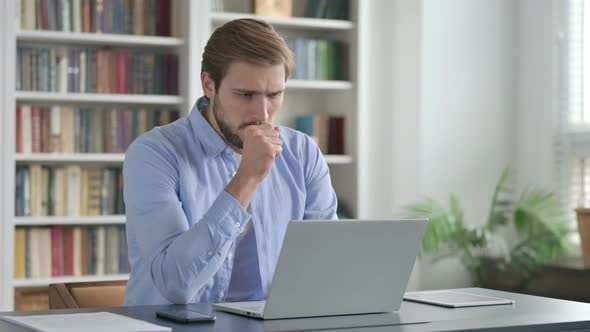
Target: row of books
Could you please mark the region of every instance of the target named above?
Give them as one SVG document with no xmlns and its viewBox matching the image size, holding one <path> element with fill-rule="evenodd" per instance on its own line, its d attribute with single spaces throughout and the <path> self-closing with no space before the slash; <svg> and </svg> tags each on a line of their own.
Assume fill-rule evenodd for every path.
<svg viewBox="0 0 590 332">
<path fill-rule="evenodd" d="M 287 37 L 286 41 L 289 47 L 295 54 L 296 62 L 296 66 L 293 78 L 297 79 L 320 80 L 348 80 L 349 76 L 348 69 L 348 48 L 347 44 L 339 41 L 325 40 L 319 40 L 300 37 L 291 38 Z"/>
<path fill-rule="evenodd" d="M 318 113 L 300 116 L 297 116 L 295 120 L 295 129 L 307 134 L 315 140 L 323 154 L 333 154 L 340 155 L 345 154 L 345 144 L 344 137 L 345 121 L 343 116 L 328 116 L 322 113 Z"/>
<path fill-rule="evenodd" d="M 65 276 L 102 275 L 123 274 L 129 272 L 125 227 L 121 225 L 77 226 L 68 226 L 55 225 L 47 227 L 19 227 L 15 229 L 14 279 L 38 279 Z"/>
<path fill-rule="evenodd" d="M 102 48 L 34 47 L 18 46 L 17 51 L 17 65 L 16 86 L 17 90 L 30 91 L 57 92 L 139 94 L 153 94 L 176 95 L 178 91 L 178 56 L 174 54 L 159 54 L 151 52 L 119 50 Z"/>
<path fill-rule="evenodd" d="M 135 138 L 156 126 L 162 126 L 179 119 L 179 112 L 175 110 L 141 109 L 125 109 L 81 108 L 61 106 L 41 106 L 22 104 L 16 107 L 16 153 L 124 153 Z"/>
<path fill-rule="evenodd" d="M 20 28 L 24 30 L 54 30 L 68 32 L 105 33 L 171 36 L 171 6 L 174 0 L 20 0 Z"/>
<path fill-rule="evenodd" d="M 332 19 L 349 20 L 349 0 L 308 0 L 306 12 L 306 17 Z"/>
<path fill-rule="evenodd" d="M 68 165 L 64 167 L 51 167 L 34 164 L 26 166 L 17 166 L 15 182 L 15 215 L 39 217 L 48 216 L 89 216 L 123 214 L 125 213 L 123 198 L 123 180 L 121 168 L 99 168 L 95 167 L 83 168 L 78 165 Z"/>
</svg>

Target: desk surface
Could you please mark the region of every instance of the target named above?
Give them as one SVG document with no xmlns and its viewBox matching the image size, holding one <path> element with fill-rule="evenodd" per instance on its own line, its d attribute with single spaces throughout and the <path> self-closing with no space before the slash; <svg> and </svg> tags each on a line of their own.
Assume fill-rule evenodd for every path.
<svg viewBox="0 0 590 332">
<path fill-rule="evenodd" d="M 340 331 L 345 327 L 355 326 L 358 328 L 347 328 L 346 331 L 453 331 L 463 330 L 510 331 L 518 330 L 537 331 L 557 331 L 590 329 L 590 304 L 568 301 L 476 288 L 466 288 L 459 290 L 485 295 L 509 298 L 517 301 L 514 305 L 462 308 L 452 309 L 404 301 L 398 313 L 298 319 L 264 321 L 217 311 L 213 311 L 217 318 L 216 323 L 177 324 L 156 318 L 155 311 L 173 306 L 171 305 L 141 306 L 100 309 L 57 310 L 41 312 L 12 312 L 0 314 L 13 316 L 24 315 L 107 311 L 165 326 L 173 327 L 173 331 L 241 331 L 248 332 L 305 330 Z M 29 331 L 26 329 L 0 320 L 0 331 Z M 193 304 L 179 307 L 189 307 L 197 311 L 208 312 L 212 310 L 209 305 Z M 406 325 L 392 325 L 397 322 L 410 323 Z"/>
</svg>

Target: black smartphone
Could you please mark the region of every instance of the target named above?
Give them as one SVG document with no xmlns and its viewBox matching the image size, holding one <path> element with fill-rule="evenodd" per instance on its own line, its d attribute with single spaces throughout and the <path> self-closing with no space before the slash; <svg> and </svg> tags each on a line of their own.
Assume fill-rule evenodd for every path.
<svg viewBox="0 0 590 332">
<path fill-rule="evenodd" d="M 167 310 L 156 311 L 156 315 L 157 317 L 181 323 L 206 322 L 211 322 L 215 321 L 216 317 L 212 315 L 208 315 L 200 312 L 184 309 L 171 309 Z"/>
</svg>

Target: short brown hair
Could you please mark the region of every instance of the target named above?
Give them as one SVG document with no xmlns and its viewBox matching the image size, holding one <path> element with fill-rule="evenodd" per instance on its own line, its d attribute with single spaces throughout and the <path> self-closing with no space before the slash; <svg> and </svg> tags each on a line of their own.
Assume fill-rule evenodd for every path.
<svg viewBox="0 0 590 332">
<path fill-rule="evenodd" d="M 209 73 L 215 84 L 215 89 L 218 90 L 221 82 L 225 75 L 232 61 L 242 61 L 253 64 L 271 65 L 284 64 L 286 80 L 293 71 L 295 66 L 293 52 L 289 49 L 284 40 L 274 29 L 271 25 L 261 20 L 249 19 L 239 19 L 228 22 L 215 30 L 209 39 L 203 53 L 201 71 Z"/>
</svg>

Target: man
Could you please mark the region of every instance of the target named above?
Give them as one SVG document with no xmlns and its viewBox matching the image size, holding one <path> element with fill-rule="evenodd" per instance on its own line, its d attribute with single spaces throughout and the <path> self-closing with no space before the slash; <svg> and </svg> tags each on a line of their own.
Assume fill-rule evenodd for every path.
<svg viewBox="0 0 590 332">
<path fill-rule="evenodd" d="M 205 96 L 199 100 L 189 116 L 166 126 L 154 129 L 137 139 L 128 149 L 123 170 L 125 187 L 124 194 L 127 213 L 127 236 L 131 273 L 126 294 L 126 305 L 139 305 L 173 303 L 208 303 L 230 301 L 260 300 L 266 298 L 275 269 L 287 224 L 290 220 L 313 219 L 335 219 L 337 203 L 327 165 L 316 144 L 308 136 L 290 129 L 273 126 L 273 119 L 282 106 L 286 81 L 294 66 L 293 55 L 281 37 L 267 23 L 249 19 L 231 21 L 217 29 L 210 38 L 203 53 L 201 81 Z"/>
</svg>

